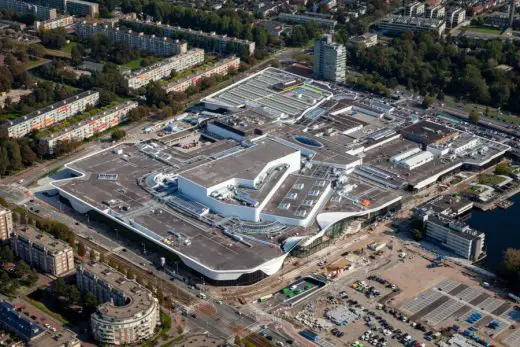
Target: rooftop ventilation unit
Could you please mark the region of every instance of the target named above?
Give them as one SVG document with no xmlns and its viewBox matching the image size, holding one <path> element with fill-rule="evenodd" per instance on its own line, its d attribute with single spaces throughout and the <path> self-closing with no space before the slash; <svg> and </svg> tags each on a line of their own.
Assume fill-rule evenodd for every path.
<svg viewBox="0 0 520 347">
<path fill-rule="evenodd" d="M 97 175 L 97 179 L 102 180 L 112 181 L 116 181 L 118 178 L 118 174 L 102 173 L 101 173 Z"/>
</svg>

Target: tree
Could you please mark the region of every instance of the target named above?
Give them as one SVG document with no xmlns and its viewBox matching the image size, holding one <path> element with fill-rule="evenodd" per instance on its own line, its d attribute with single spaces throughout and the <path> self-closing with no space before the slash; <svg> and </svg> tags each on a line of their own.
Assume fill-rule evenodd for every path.
<svg viewBox="0 0 520 347">
<path fill-rule="evenodd" d="M 96 261 L 97 256 L 97 252 L 93 249 L 91 249 L 89 255 L 89 259 L 92 261 Z"/>
<path fill-rule="evenodd" d="M 126 132 L 124 130 L 120 129 L 114 129 L 116 130 L 112 131 L 111 136 L 112 140 L 116 141 L 120 140 L 126 136 Z"/>
<path fill-rule="evenodd" d="M 20 278 L 24 278 L 30 274 L 31 273 L 31 269 L 27 263 L 25 261 L 21 260 L 22 261 L 19 261 L 16 267 L 16 271 L 18 275 Z"/>
<path fill-rule="evenodd" d="M 432 106 L 435 102 L 435 101 L 434 97 L 430 96 L 427 96 L 423 98 L 422 106 L 427 109 Z"/>
<path fill-rule="evenodd" d="M 520 249 L 507 248 L 504 254 L 503 261 L 499 270 L 500 274 L 504 277 L 513 285 L 517 288 L 520 288 Z"/>
<path fill-rule="evenodd" d="M 5 247 L 4 245 L 0 251 L 0 259 L 2 262 L 3 263 L 12 263 L 14 260 L 14 255 L 10 247 L 6 245 Z"/>
<path fill-rule="evenodd" d="M 4 176 L 7 172 L 7 170 L 9 165 L 9 161 L 7 151 L 8 150 L 4 147 L 0 147 L 0 176 Z"/>
<path fill-rule="evenodd" d="M 502 175 L 509 176 L 512 172 L 513 171 L 509 165 L 505 163 L 499 163 L 495 168 L 495 174 L 498 175 Z"/>
<path fill-rule="evenodd" d="M 71 304 L 78 304 L 81 298 L 81 294 L 78 288 L 74 285 L 70 285 L 68 286 L 67 287 L 67 291 L 66 295 L 67 299 Z"/>
<path fill-rule="evenodd" d="M 37 156 L 27 143 L 22 143 L 20 150 L 22 158 L 22 162 L 25 167 L 32 165 L 36 160 L 37 162 Z"/>
<path fill-rule="evenodd" d="M 82 63 L 83 57 L 83 50 L 81 45 L 74 45 L 71 50 L 71 60 L 73 65 L 76 66 L 80 65 Z"/>
<path fill-rule="evenodd" d="M 67 242 L 68 240 L 68 244 L 73 248 L 75 248 L 75 234 L 73 232 L 69 232 Z"/>
<path fill-rule="evenodd" d="M 84 298 L 84 303 L 85 307 L 88 311 L 89 312 L 94 312 L 98 305 L 98 301 L 96 296 L 91 292 L 87 292 Z"/>
<path fill-rule="evenodd" d="M 41 35 L 43 45 L 54 49 L 60 49 L 65 45 L 67 41 L 65 28 L 61 27 L 56 29 L 44 31 Z"/>
<path fill-rule="evenodd" d="M 413 229 L 412 232 L 412 236 L 414 240 L 419 241 L 423 239 L 423 232 L 421 230 L 417 229 Z"/>
<path fill-rule="evenodd" d="M 38 272 L 34 269 L 32 269 L 32 270 L 28 275 L 26 279 L 28 286 L 34 286 L 38 281 L 39 277 Z"/>
<path fill-rule="evenodd" d="M 27 225 L 27 217 L 26 213 L 21 213 L 20 216 L 20 224 L 23 225 Z"/>
<path fill-rule="evenodd" d="M 60 277 L 56 279 L 54 283 L 54 294 L 56 298 L 58 298 L 65 295 L 66 294 L 67 286 L 63 278 L 61 277 Z"/>
<path fill-rule="evenodd" d="M 474 123 L 478 123 L 480 119 L 480 115 L 478 111 L 476 110 L 472 110 L 469 115 L 469 120 Z"/>
<path fill-rule="evenodd" d="M 126 272 L 126 277 L 129 279 L 134 279 L 135 277 L 135 275 L 131 269 L 128 269 L 127 274 Z"/>
<path fill-rule="evenodd" d="M 78 252 L 77 250 L 78 256 L 82 257 L 86 255 L 86 248 L 83 242 L 80 241 L 78 245 Z"/>
</svg>

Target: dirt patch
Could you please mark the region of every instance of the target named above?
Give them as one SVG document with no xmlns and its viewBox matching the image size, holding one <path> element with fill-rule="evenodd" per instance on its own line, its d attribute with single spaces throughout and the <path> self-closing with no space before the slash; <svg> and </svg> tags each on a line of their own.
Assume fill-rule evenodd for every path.
<svg viewBox="0 0 520 347">
<path fill-rule="evenodd" d="M 215 307 L 212 304 L 208 303 L 199 303 L 195 305 L 195 310 L 199 313 L 208 316 L 212 316 L 216 315 L 217 312 Z"/>
</svg>

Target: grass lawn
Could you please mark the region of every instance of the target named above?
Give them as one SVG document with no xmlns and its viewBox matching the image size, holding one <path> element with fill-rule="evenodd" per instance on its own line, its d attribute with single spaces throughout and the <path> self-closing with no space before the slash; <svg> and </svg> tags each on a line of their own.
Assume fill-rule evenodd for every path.
<svg viewBox="0 0 520 347">
<path fill-rule="evenodd" d="M 6 114 L 0 115 L 0 121 L 8 120 L 12 120 L 17 119 L 20 115 L 13 113 L 8 113 L 10 114 Z"/>
<path fill-rule="evenodd" d="M 133 69 L 131 70 L 136 70 L 141 68 L 141 64 L 142 58 L 138 58 L 123 65 L 122 66 L 126 68 Z"/>
<path fill-rule="evenodd" d="M 27 65 L 27 69 L 30 69 L 45 63 L 49 60 L 43 59 L 38 59 L 36 60 L 30 60 L 28 64 Z"/>
<path fill-rule="evenodd" d="M 499 35 L 502 33 L 501 30 L 498 29 L 493 27 L 481 26 L 470 26 L 464 29 L 467 31 L 479 33 L 494 35 Z"/>
<path fill-rule="evenodd" d="M 479 182 L 480 184 L 489 185 L 494 185 L 499 184 L 505 181 L 505 178 L 503 177 L 492 175 L 481 175 L 479 178 Z"/>
<path fill-rule="evenodd" d="M 64 324 L 68 324 L 69 322 L 61 315 L 51 310 L 41 302 L 30 298 L 28 296 L 24 296 L 23 299 L 30 303 L 30 304 L 38 309 L 43 312 L 51 316 L 59 321 Z"/>
<path fill-rule="evenodd" d="M 486 106 L 465 101 L 457 102 L 453 97 L 449 96 L 445 96 L 444 103 L 449 106 L 456 108 L 460 108 L 466 110 L 464 111 L 470 112 L 474 109 L 485 114 L 486 110 Z M 489 118 L 497 119 L 517 124 L 520 124 L 520 115 L 508 115 L 501 113 L 499 113 L 497 109 L 489 106 L 488 108 L 488 114 Z"/>
<path fill-rule="evenodd" d="M 46 49 L 48 55 L 60 57 L 71 58 L 71 51 L 73 46 L 74 46 L 78 44 L 74 42 L 70 42 L 62 47 L 62 48 L 58 50 L 52 49 Z"/>
</svg>

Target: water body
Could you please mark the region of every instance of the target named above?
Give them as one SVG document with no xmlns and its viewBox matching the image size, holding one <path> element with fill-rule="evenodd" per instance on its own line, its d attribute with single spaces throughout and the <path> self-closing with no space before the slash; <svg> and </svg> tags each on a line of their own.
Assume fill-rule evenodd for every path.
<svg viewBox="0 0 520 347">
<path fill-rule="evenodd" d="M 487 252 L 487 257 L 482 264 L 483 267 L 492 271 L 496 270 L 502 260 L 503 254 L 506 249 L 510 247 L 515 248 L 520 248 L 520 194 L 518 194 L 511 199 L 515 204 L 507 209 L 496 208 L 495 210 L 485 212 L 475 209 L 471 212 L 471 216 L 467 223 L 475 229 L 484 232 L 486 235 L 485 244 Z"/>
</svg>

